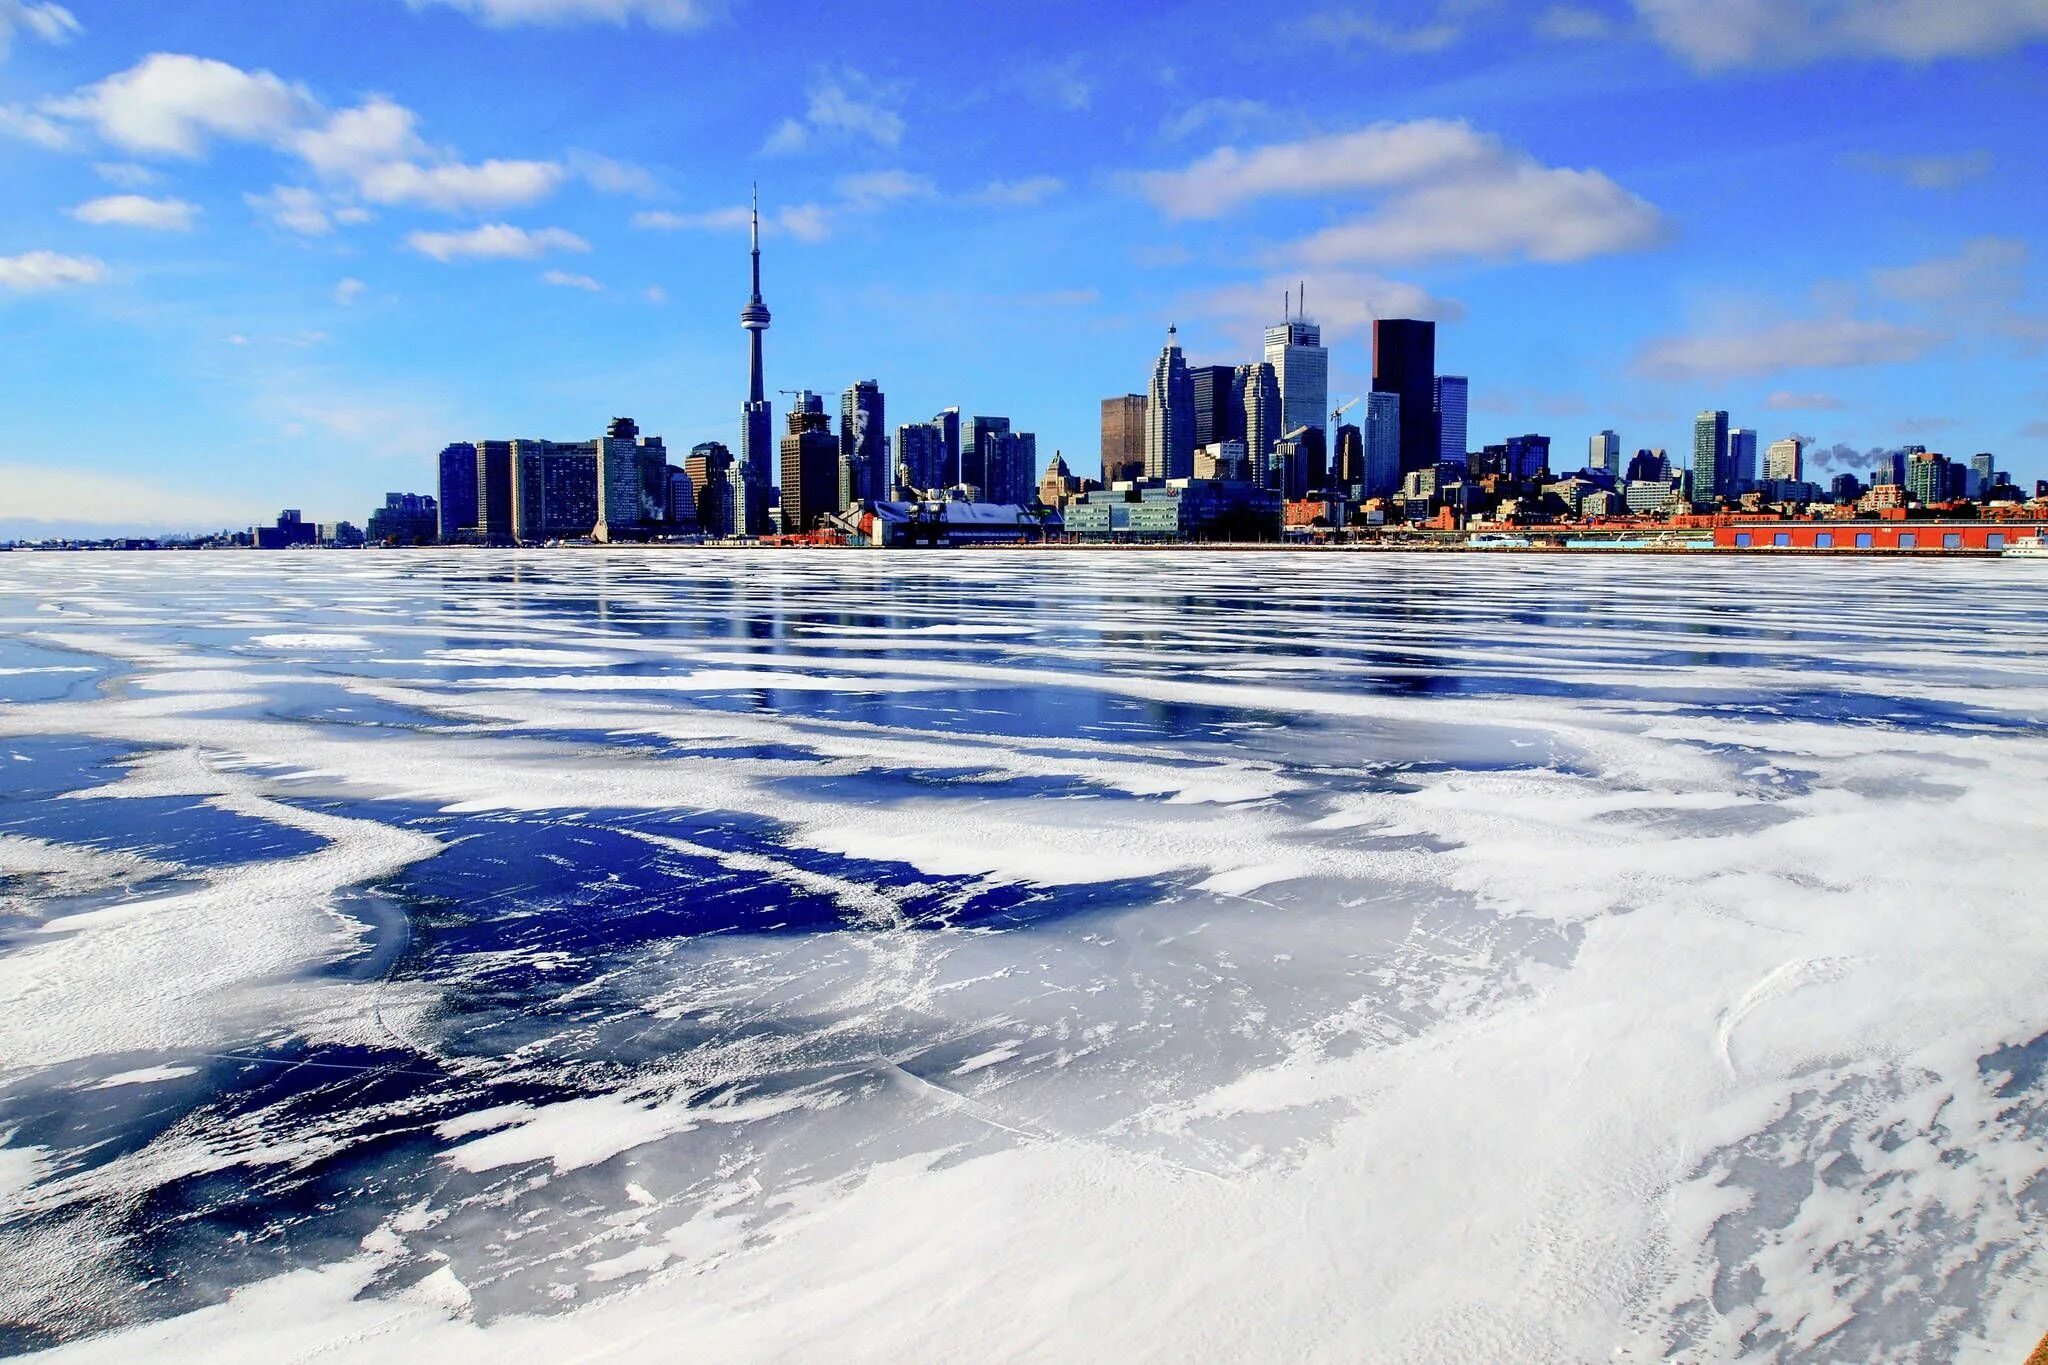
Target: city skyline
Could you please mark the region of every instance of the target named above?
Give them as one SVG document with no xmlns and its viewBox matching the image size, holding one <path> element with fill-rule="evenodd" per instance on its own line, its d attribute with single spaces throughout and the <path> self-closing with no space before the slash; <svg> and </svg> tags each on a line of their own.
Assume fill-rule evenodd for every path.
<svg viewBox="0 0 2048 1365">
<path fill-rule="evenodd" d="M 2041 26 L 1964 3 L 1914 37 L 1807 17 L 1761 37 L 1732 24 L 1718 49 L 1672 19 L 1587 7 L 1576 22 L 1419 7 L 1374 29 L 1326 11 L 1318 38 L 1284 24 L 1233 69 L 1196 42 L 1224 12 L 1187 6 L 1138 80 L 1118 80 L 1119 61 L 1163 33 L 1126 19 L 1077 20 L 1057 47 L 1006 17 L 958 35 L 961 60 L 996 62 L 984 120 L 953 120 L 908 51 L 883 42 L 859 61 L 775 62 L 776 35 L 758 11 L 557 4 L 546 27 L 500 5 L 311 4 L 256 33 L 216 2 L 134 14 L 80 2 L 10 27 L 0 78 L 0 329 L 10 336 L 11 397 L 0 402 L 0 519 L 193 528 L 248 523 L 287 503 L 358 518 L 390 489 L 431 487 L 434 452 L 474 431 L 590 433 L 625 412 L 680 454 L 707 440 L 742 449 L 743 359 L 730 344 L 733 262 L 747 246 L 746 185 L 761 181 L 779 320 L 770 383 L 831 393 L 874 377 L 899 418 L 946 409 L 1003 413 L 1088 471 L 1104 395 L 1138 388 L 1171 321 L 1194 369 L 1250 361 L 1300 280 L 1329 352 L 1329 406 L 1371 389 L 1370 316 L 1434 319 L 1439 368 L 1470 377 L 1469 445 L 1540 430 L 1568 447 L 1611 427 L 1624 447 L 1681 450 L 1701 408 L 1732 411 L 1760 448 L 1798 432 L 1822 474 L 1863 468 L 1863 452 L 1922 444 L 1963 461 L 1986 449 L 2025 482 L 2048 470 L 2048 396 L 2036 347 L 2047 329 L 2033 244 L 2043 192 L 2024 93 L 2042 74 Z M 605 71 L 521 102 L 480 95 L 565 60 Z M 690 65 L 687 96 L 634 77 L 667 61 Z M 1273 75 L 1306 62 L 1326 76 L 1283 98 Z M 724 97 L 753 68 L 780 73 L 757 98 Z M 1772 211 L 1727 215 L 1730 182 Z M 333 42 L 343 12 L 367 36 Z M 1384 73 L 1368 96 L 1342 74 Z M 93 413 L 94 440 L 75 439 L 77 413 Z"/>
</svg>

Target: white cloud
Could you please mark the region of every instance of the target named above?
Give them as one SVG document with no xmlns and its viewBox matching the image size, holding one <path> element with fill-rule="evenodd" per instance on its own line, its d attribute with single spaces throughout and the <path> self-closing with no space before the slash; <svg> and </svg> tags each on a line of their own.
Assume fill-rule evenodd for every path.
<svg viewBox="0 0 2048 1365">
<path fill-rule="evenodd" d="M 1309 275 L 1305 282 L 1314 305 L 1308 315 L 1320 321 L 1326 343 L 1368 334 L 1375 319 L 1394 317 L 1427 318 L 1454 323 L 1465 315 L 1462 303 L 1433 295 L 1421 286 L 1376 275 L 1344 271 L 1326 271 Z M 1255 284 L 1234 285 L 1190 298 L 1189 308 L 1247 336 L 1258 336 L 1277 314 L 1284 294 L 1304 282 L 1293 276 L 1273 277 Z"/>
<path fill-rule="evenodd" d="M 1711 379 L 1771 373 L 1802 368 L 1831 369 L 1907 363 L 1922 358 L 1943 339 L 1928 328 L 1886 321 L 1840 318 L 1785 321 L 1746 330 L 1654 339 L 1639 351 L 1636 368 L 1655 377 L 1677 380 Z"/>
<path fill-rule="evenodd" d="M 107 277 L 107 267 L 96 258 L 64 255 L 46 250 L 37 250 L 18 255 L 0 257 L 0 289 L 20 293 L 44 291 L 74 285 L 100 283 Z"/>
<path fill-rule="evenodd" d="M 592 187 L 602 192 L 633 195 L 645 198 L 654 197 L 660 193 L 660 186 L 654 174 L 645 168 L 593 153 L 573 151 L 568 158 L 568 169 Z"/>
<path fill-rule="evenodd" d="M 484 225 L 469 230 L 440 232 L 416 231 L 408 235 L 406 242 L 411 249 L 438 261 L 447 262 L 459 259 L 536 259 L 554 250 L 586 252 L 590 249 L 587 241 L 573 233 L 559 228 L 527 229 L 501 223 Z"/>
<path fill-rule="evenodd" d="M 336 304 L 344 307 L 353 305 L 367 290 L 367 285 L 360 278 L 346 277 L 336 284 L 332 296 Z"/>
<path fill-rule="evenodd" d="M 199 210 L 196 205 L 177 199 L 160 199 L 132 194 L 125 194 L 94 199 L 71 209 L 71 215 L 79 221 L 93 225 L 117 225 L 155 230 L 190 231 Z"/>
<path fill-rule="evenodd" d="M 2019 295 L 2023 286 L 2022 272 L 2029 254 L 2026 242 L 2015 238 L 1981 237 L 1968 242 L 1953 256 L 1935 258 L 1908 266 L 1873 271 L 1872 283 L 1879 294 L 1895 300 L 1927 304 L 1973 304 L 1989 302 L 2008 302 Z"/>
<path fill-rule="evenodd" d="M 194 158 L 202 154 L 209 135 L 277 145 L 284 143 L 317 107 L 305 89 L 266 71 L 248 72 L 218 60 L 157 52 L 130 69 L 44 105 L 46 112 L 91 124 L 105 141 L 133 152 Z"/>
<path fill-rule="evenodd" d="M 828 211 L 822 206 L 812 202 L 780 210 L 776 216 L 777 225 L 787 234 L 805 242 L 815 243 L 829 237 L 831 225 Z"/>
<path fill-rule="evenodd" d="M 750 209 L 742 205 L 691 213 L 679 213 L 667 211 L 645 211 L 634 214 L 629 221 L 634 228 L 659 231 L 699 230 L 746 232 L 750 224 Z M 807 242 L 822 241 L 831 234 L 831 211 L 819 204 L 807 203 L 775 210 L 763 218 L 763 235 L 782 234 Z"/>
<path fill-rule="evenodd" d="M 558 25 L 582 22 L 603 22 L 622 26 L 635 20 L 662 29 L 684 30 L 702 26 L 714 12 L 703 0 L 409 0 L 415 9 L 438 5 L 459 11 L 491 26 Z"/>
<path fill-rule="evenodd" d="M 1369 46 L 1407 53 L 1437 52 L 1454 44 L 1464 35 L 1461 11 L 1468 6 L 1445 4 L 1435 19 L 1417 24 L 1401 24 L 1384 20 L 1363 7 L 1322 12 L 1303 21 L 1302 29 L 1311 39 L 1323 44 Z"/>
<path fill-rule="evenodd" d="M 417 117 L 412 111 L 384 97 L 373 95 L 357 106 L 335 112 L 318 125 L 296 133 L 291 146 L 314 172 L 332 178 L 358 178 L 385 164 L 423 156 L 428 148 L 417 132 Z"/>
<path fill-rule="evenodd" d="M 304 236 L 324 236 L 334 231 L 334 219 L 323 196 L 309 188 L 294 186 L 276 186 L 267 194 L 248 194 L 243 197 L 250 206 L 282 228 Z"/>
<path fill-rule="evenodd" d="M 1534 27 L 1537 35 L 1555 41 L 1594 41 L 1614 36 L 1618 26 L 1607 14 L 1599 10 L 1577 4 L 1555 4 L 1546 9 L 1536 20 Z"/>
<path fill-rule="evenodd" d="M 542 274 L 541 278 L 543 282 L 551 286 L 569 288 L 590 292 L 603 292 L 604 288 L 603 284 L 589 275 L 572 273 L 559 270 L 548 270 Z"/>
<path fill-rule="evenodd" d="M 1955 155 L 1905 156 L 1864 155 L 1851 158 L 1851 163 L 1873 172 L 1893 177 L 1914 188 L 1926 190 L 1951 190 L 1986 176 L 1992 168 L 1992 159 L 1988 151 L 1979 150 Z"/>
<path fill-rule="evenodd" d="M 2048 6 L 2037 0 L 1633 0 L 1637 12 L 1654 37 L 1700 69 L 1713 70 L 1752 65 L 1786 66 L 1833 57 L 1882 57 L 1921 63 L 1951 57 L 1982 57 L 2010 50 L 2048 37 Z"/>
<path fill-rule="evenodd" d="M 57 3 L 38 3 L 33 0 L 0 0 L 0 61 L 6 60 L 11 51 L 13 35 L 19 29 L 47 44 L 61 44 L 83 32 L 83 27 L 68 9 Z"/>
<path fill-rule="evenodd" d="M 1377 211 L 1314 234 L 1292 250 L 1303 260 L 1322 265 L 1403 263 L 1443 257 L 1502 258 L 1520 256 L 1554 263 L 1653 246 L 1668 234 L 1661 212 L 1599 171 L 1549 167 L 1460 121 L 1419 120 L 1253 148 L 1222 147 L 1182 170 L 1141 174 L 1136 185 L 1172 218 L 1210 218 L 1260 198 L 1374 191 L 1385 197 Z"/>
<path fill-rule="evenodd" d="M 1063 192 L 1065 186 L 1059 178 L 1048 175 L 1042 175 L 1011 181 L 995 180 L 967 197 L 971 203 L 999 207 L 1028 207 L 1037 205 Z"/>
<path fill-rule="evenodd" d="M 1081 74 L 1082 58 L 1072 57 L 1060 63 L 1028 65 L 1012 82 L 1017 91 L 1036 104 L 1063 112 L 1074 113 L 1087 109 L 1093 101 L 1094 85 Z"/>
<path fill-rule="evenodd" d="M 1198 101 L 1163 121 L 1160 134 L 1168 140 L 1179 141 L 1212 126 L 1223 131 L 1225 136 L 1239 136 L 1249 129 L 1266 123 L 1272 119 L 1272 109 L 1262 101 L 1246 98 L 1216 97 Z"/>
<path fill-rule="evenodd" d="M 837 189 L 847 207 L 855 209 L 871 209 L 899 200 L 932 198 L 937 189 L 929 177 L 898 169 L 847 176 L 838 180 Z"/>
<path fill-rule="evenodd" d="M 1772 411 L 1821 411 L 1842 410 L 1846 405 L 1842 400 L 1830 394 L 1817 392 L 1798 392 L 1781 390 L 1772 393 L 1765 399 L 1765 406 Z"/>
<path fill-rule="evenodd" d="M 68 129 L 46 115 L 18 106 L 0 106 L 0 134 L 39 145 L 49 150 L 60 151 L 70 150 L 75 144 L 76 140 Z"/>
<path fill-rule="evenodd" d="M 762 147 L 764 154 L 789 154 L 806 148 L 814 134 L 865 139 L 887 148 L 899 146 L 906 123 L 894 106 L 901 100 L 898 87 L 879 85 L 855 70 L 818 73 L 809 84 L 807 109 L 803 122 L 789 117 L 779 122 Z"/>
<path fill-rule="evenodd" d="M 552 194 L 562 179 L 562 168 L 552 162 L 491 159 L 478 164 L 452 163 L 424 166 L 409 162 L 393 162 L 372 167 L 358 178 L 357 187 L 365 199 L 380 205 L 409 205 L 451 212 L 503 209 L 531 204 Z"/>
<path fill-rule="evenodd" d="M 95 162 L 94 171 L 107 183 L 124 189 L 137 190 L 151 187 L 161 180 L 160 174 L 148 167 L 132 162 Z"/>
</svg>

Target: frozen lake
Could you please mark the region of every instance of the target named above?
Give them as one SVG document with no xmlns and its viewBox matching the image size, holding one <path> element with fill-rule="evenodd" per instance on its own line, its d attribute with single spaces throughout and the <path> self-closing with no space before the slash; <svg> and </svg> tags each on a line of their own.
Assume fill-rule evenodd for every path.
<svg viewBox="0 0 2048 1365">
<path fill-rule="evenodd" d="M 1366 554 L 596 552 L 0 555 L 0 1351 L 82 1359 L 506 1359 L 2021 1360 L 2048 1324 L 2048 565 Z"/>
</svg>

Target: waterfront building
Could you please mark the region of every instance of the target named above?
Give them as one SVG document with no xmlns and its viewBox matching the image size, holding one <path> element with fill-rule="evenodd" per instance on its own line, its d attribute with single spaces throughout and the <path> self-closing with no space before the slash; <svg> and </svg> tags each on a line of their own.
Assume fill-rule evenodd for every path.
<svg viewBox="0 0 2048 1365">
<path fill-rule="evenodd" d="M 781 443 L 781 509 L 784 534 L 799 534 L 816 530 L 822 518 L 842 509 L 837 505 L 839 489 L 839 444 L 830 431 L 830 419 L 824 411 L 822 397 L 808 391 L 799 392 L 787 417 L 788 431 Z"/>
<path fill-rule="evenodd" d="M 1243 414 L 1243 438 L 1251 468 L 1251 481 L 1264 486 L 1267 466 L 1274 446 L 1289 429 L 1282 425 L 1282 400 L 1276 371 L 1270 363 L 1257 362 L 1236 367 L 1237 410 Z"/>
<path fill-rule="evenodd" d="M 666 472 L 668 495 L 665 517 L 666 529 L 671 535 L 701 533 L 694 486 L 683 466 L 669 465 Z"/>
<path fill-rule="evenodd" d="M 410 545 L 431 545 L 438 539 L 438 501 L 432 496 L 394 492 L 386 494 L 385 504 L 367 517 L 366 536 L 369 541 L 381 544 Z"/>
<path fill-rule="evenodd" d="M 1950 500 L 1956 494 L 1951 483 L 1953 467 L 1945 456 L 1920 450 L 1909 457 L 1906 468 L 1905 488 L 1911 498 L 1925 506 Z"/>
<path fill-rule="evenodd" d="M 1400 462 L 1402 474 L 1435 465 L 1441 457 L 1435 419 L 1434 322 L 1408 319 L 1378 319 L 1373 324 L 1373 390 L 1397 395 L 1400 399 L 1401 449 Z"/>
<path fill-rule="evenodd" d="M 1401 399 L 1396 393 L 1375 390 L 1367 395 L 1362 439 L 1364 450 L 1364 467 L 1362 497 L 1369 498 L 1390 496 L 1399 486 L 1402 478 L 1401 457 Z"/>
<path fill-rule="evenodd" d="M 889 491 L 890 475 L 884 401 L 877 380 L 859 380 L 843 392 L 841 407 L 840 459 L 841 507 L 849 507 L 860 501 L 884 499 Z"/>
<path fill-rule="evenodd" d="M 1728 432 L 1728 471 L 1729 493 L 1736 494 L 1747 491 L 1758 481 L 1757 434 L 1753 429 L 1731 427 Z"/>
<path fill-rule="evenodd" d="M 1618 434 L 1611 429 L 1602 431 L 1590 438 L 1587 468 L 1591 470 L 1617 476 L 1621 473 L 1620 442 Z"/>
<path fill-rule="evenodd" d="M 284 509 L 273 526 L 252 528 L 252 539 L 257 549 L 283 549 L 316 544 L 318 537 L 318 525 L 304 521 L 300 509 Z"/>
<path fill-rule="evenodd" d="M 961 427 L 959 463 L 955 485 L 975 489 L 977 499 L 988 500 L 993 498 L 991 479 L 991 458 L 1000 454 L 995 435 L 1011 430 L 1009 418 L 975 415 Z"/>
<path fill-rule="evenodd" d="M 762 298 L 761 286 L 758 199 L 756 195 L 751 215 L 750 244 L 752 287 L 750 298 L 741 315 L 741 324 L 749 338 L 749 381 L 748 400 L 743 404 L 740 456 L 759 486 L 766 488 L 773 482 L 771 406 L 766 396 L 763 363 L 763 338 L 770 325 L 771 315 Z"/>
<path fill-rule="evenodd" d="M 476 448 L 471 442 L 455 442 L 444 447 L 438 458 L 438 497 L 439 539 L 447 544 L 475 535 L 478 514 Z"/>
<path fill-rule="evenodd" d="M 1434 415 L 1437 432 L 1439 461 L 1463 463 L 1467 455 L 1469 382 L 1465 376 L 1436 376 L 1434 383 Z"/>
<path fill-rule="evenodd" d="M 1696 417 L 1692 465 L 1694 500 L 1710 506 L 1734 492 L 1730 475 L 1728 435 L 1728 413 L 1724 410 L 1707 410 Z"/>
<path fill-rule="evenodd" d="M 726 497 L 730 507 L 731 521 L 728 534 L 739 537 L 755 537 L 771 534 L 780 515 L 780 506 L 772 502 L 773 488 L 758 481 L 750 468 L 742 461 L 734 459 L 726 471 L 727 491 Z"/>
<path fill-rule="evenodd" d="M 695 507 L 695 519 L 700 533 L 712 537 L 725 537 L 735 534 L 735 486 L 730 476 L 735 463 L 734 454 L 722 442 L 711 441 L 698 444 L 692 448 L 682 467 L 690 488 L 690 495 Z"/>
<path fill-rule="evenodd" d="M 1803 440 L 1795 436 L 1774 442 L 1767 448 L 1763 476 L 1770 481 L 1799 481 L 1803 479 Z"/>
<path fill-rule="evenodd" d="M 476 476 L 478 511 L 476 530 L 485 544 L 501 546 L 515 544 L 512 450 L 511 441 L 481 440 L 476 442 Z"/>
<path fill-rule="evenodd" d="M 1304 427 L 1317 434 L 1317 451 L 1327 451 L 1326 430 L 1329 416 L 1328 351 L 1322 344 L 1320 326 L 1306 319 L 1305 313 L 1266 329 L 1264 343 L 1264 360 L 1273 370 L 1280 394 L 1280 425 L 1275 438 Z"/>
<path fill-rule="evenodd" d="M 1185 479 L 1085 492 L 1064 509 L 1065 532 L 1083 541 L 1136 542 L 1179 541 L 1273 541 L 1280 537 L 1284 502 L 1278 493 L 1246 482 Z"/>
<path fill-rule="evenodd" d="M 630 539 L 646 534 L 661 518 L 667 501 L 666 448 L 660 437 L 641 437 L 637 424 L 630 418 L 614 417 L 597 443 L 597 515 L 592 533 L 599 540 Z"/>
<path fill-rule="evenodd" d="M 1146 398 L 1143 394 L 1127 394 L 1101 400 L 1101 477 L 1105 485 L 1144 478 Z"/>
<path fill-rule="evenodd" d="M 560 443 L 546 440 L 518 439 L 511 442 L 513 491 L 513 538 L 522 544 L 590 536 L 600 517 L 598 491 L 600 456 L 597 441 Z"/>
<path fill-rule="evenodd" d="M 1194 447 L 1194 405 L 1192 380 L 1178 342 L 1176 327 L 1169 326 L 1166 342 L 1155 364 L 1147 395 L 1144 459 L 1144 477 L 1149 480 L 1182 479 L 1192 476 Z"/>
<path fill-rule="evenodd" d="M 902 493 L 920 494 L 948 487 L 957 479 L 948 479 L 945 460 L 945 430 L 937 421 L 898 426 L 895 440 L 895 470 L 890 492 L 892 497 Z"/>
</svg>

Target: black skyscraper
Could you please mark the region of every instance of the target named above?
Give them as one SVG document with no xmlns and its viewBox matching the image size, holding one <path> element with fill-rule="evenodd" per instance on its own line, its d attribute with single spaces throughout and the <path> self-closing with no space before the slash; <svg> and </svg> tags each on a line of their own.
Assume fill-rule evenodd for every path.
<svg viewBox="0 0 2048 1365">
<path fill-rule="evenodd" d="M 1382 319 L 1374 322 L 1373 390 L 1397 394 L 1400 401 L 1400 466 L 1402 473 L 1435 467 L 1439 457 L 1439 437 L 1435 413 L 1434 324 L 1431 320 Z"/>
<path fill-rule="evenodd" d="M 1227 365 L 1190 367 L 1194 398 L 1194 448 L 1199 450 L 1209 445 L 1235 439 L 1242 440 L 1243 417 L 1234 415 L 1237 397 L 1235 367 Z"/>
<path fill-rule="evenodd" d="M 478 525 L 478 508 L 477 449 L 473 443 L 459 442 L 446 446 L 439 456 L 439 537 L 445 543 L 453 543 L 461 540 Z"/>
</svg>

